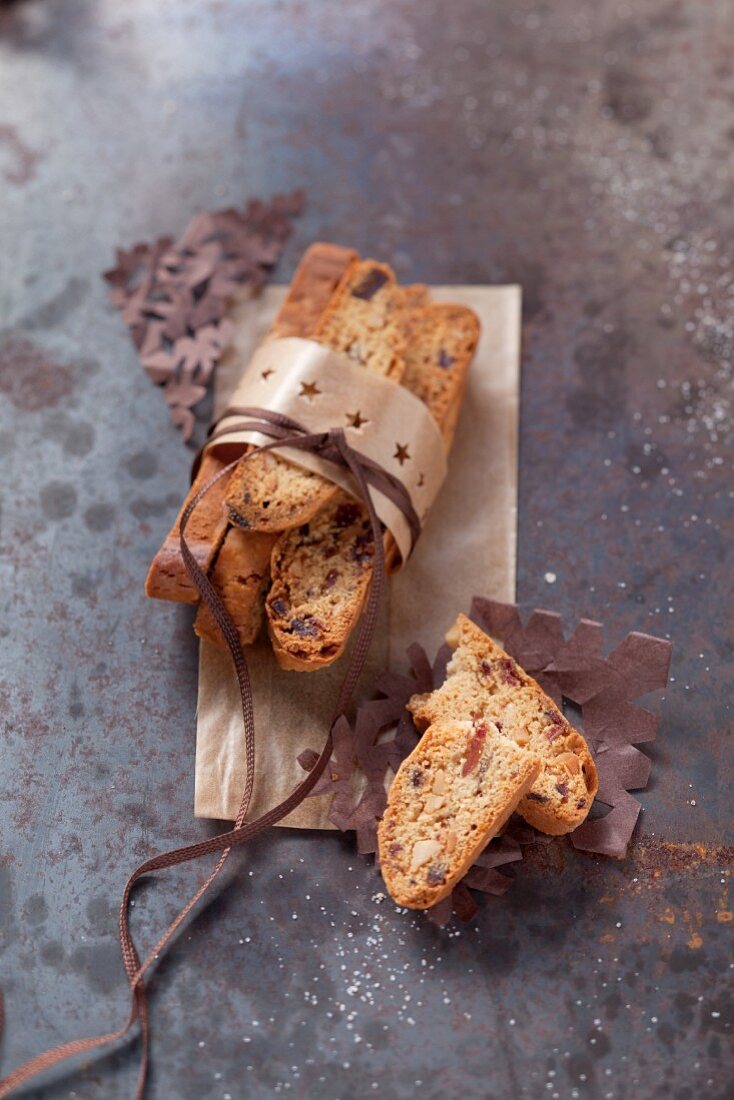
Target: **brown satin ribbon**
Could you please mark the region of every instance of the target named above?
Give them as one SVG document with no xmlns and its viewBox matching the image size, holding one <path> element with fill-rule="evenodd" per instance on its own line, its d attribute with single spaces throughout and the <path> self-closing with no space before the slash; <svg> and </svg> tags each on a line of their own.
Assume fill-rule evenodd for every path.
<svg viewBox="0 0 734 1100">
<path fill-rule="evenodd" d="M 381 525 L 373 504 L 369 485 L 379 484 L 381 491 L 395 480 L 348 444 L 342 428 L 311 436 L 296 422 L 261 409 L 236 409 L 237 414 L 258 416 L 257 429 L 278 438 L 249 452 L 246 457 L 281 446 L 298 446 L 324 454 L 350 471 L 369 514 L 375 546 L 374 568 L 366 608 L 340 690 L 329 733 L 314 767 L 287 798 L 254 821 L 245 823 L 253 788 L 255 764 L 255 734 L 252 696 L 248 667 L 235 626 L 217 592 L 192 555 L 184 535 L 191 514 L 209 490 L 240 461 L 240 457 L 221 470 L 196 493 L 182 514 L 180 525 L 180 546 L 186 567 L 204 603 L 210 608 L 231 653 L 240 690 L 246 751 L 247 776 L 241 805 L 233 828 L 218 836 L 156 855 L 137 867 L 126 883 L 119 912 L 119 934 L 123 960 L 131 992 L 131 1009 L 126 1023 L 118 1030 L 99 1036 L 69 1042 L 36 1056 L 0 1080 L 0 1100 L 39 1074 L 76 1055 L 96 1050 L 124 1037 L 139 1018 L 142 1042 L 141 1062 L 134 1100 L 143 1098 L 148 1066 L 150 1032 L 144 975 L 169 944 L 179 927 L 216 880 L 233 848 L 250 840 L 289 814 L 312 791 L 331 757 L 333 724 L 348 710 L 374 634 L 384 585 L 385 563 Z M 134 886 L 142 876 L 216 853 L 220 854 L 217 863 L 141 964 L 129 926 L 129 902 Z M 0 994 L 0 1036 L 4 1025 L 3 1002 Z M 393 498 L 402 509 L 406 501 L 398 491 Z M 411 524 L 408 508 L 413 508 L 407 499 L 406 516 Z"/>
</svg>

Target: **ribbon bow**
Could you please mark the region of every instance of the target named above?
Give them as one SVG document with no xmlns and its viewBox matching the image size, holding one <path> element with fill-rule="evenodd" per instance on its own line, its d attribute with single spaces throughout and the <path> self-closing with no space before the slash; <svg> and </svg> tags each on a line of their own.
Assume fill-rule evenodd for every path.
<svg viewBox="0 0 734 1100">
<path fill-rule="evenodd" d="M 401 481 L 379 464 L 350 445 L 342 428 L 333 428 L 328 431 L 313 433 L 292 418 L 266 408 L 233 406 L 227 409 L 210 431 L 209 444 L 220 437 L 234 432 L 255 431 L 273 440 L 256 448 L 250 454 L 286 446 L 310 452 L 332 463 L 348 468 L 359 485 L 362 500 L 366 499 L 366 483 L 392 501 L 404 515 L 409 526 L 411 535 L 411 553 L 420 534 L 421 524 L 407 490 Z M 228 421 L 234 416 L 254 417 L 254 419 L 222 425 L 223 421 Z M 201 459 L 201 451 L 194 464 L 194 474 Z M 362 473 L 361 479 L 357 473 L 357 467 Z"/>
</svg>

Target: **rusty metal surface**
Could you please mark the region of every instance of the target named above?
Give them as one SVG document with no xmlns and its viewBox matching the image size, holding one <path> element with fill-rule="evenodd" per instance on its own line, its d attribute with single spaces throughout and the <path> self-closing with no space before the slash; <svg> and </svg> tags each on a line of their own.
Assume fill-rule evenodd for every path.
<svg viewBox="0 0 734 1100">
<path fill-rule="evenodd" d="M 280 271 L 285 278 L 304 243 L 322 234 L 390 259 L 406 279 L 523 282 L 525 309 L 518 592 L 523 602 L 607 620 L 612 643 L 634 627 L 670 635 L 676 647 L 653 778 L 633 853 L 622 865 L 579 854 L 557 841 L 521 869 L 508 896 L 484 903 L 476 924 L 440 932 L 378 900 L 379 876 L 355 857 L 350 839 L 278 834 L 258 841 L 232 865 L 227 886 L 186 931 L 151 981 L 155 1041 L 150 1096 L 209 1099 L 282 1095 L 342 1100 L 461 1097 L 721 1098 L 734 1092 L 731 892 L 732 474 L 732 7 L 724 0 L 698 5 L 667 0 L 491 4 L 468 0 L 368 0 L 360 5 L 304 3 L 31 2 L 0 6 L 1 340 L 0 344 L 2 816 L 0 863 L 0 952 L 9 1015 L 1 1062 L 7 1068 L 49 1044 L 119 1025 L 128 1007 L 114 912 L 129 867 L 153 851 L 208 833 L 191 818 L 196 655 L 188 610 L 143 600 L 144 571 L 184 490 L 187 461 L 99 280 L 116 244 L 180 230 L 194 211 L 304 184 L 311 200 Z M 134 1044 L 26 1096 L 129 1097 L 137 1070 Z M 141 942 L 149 944 L 192 878 L 189 871 L 137 893 L 134 924 Z"/>
</svg>

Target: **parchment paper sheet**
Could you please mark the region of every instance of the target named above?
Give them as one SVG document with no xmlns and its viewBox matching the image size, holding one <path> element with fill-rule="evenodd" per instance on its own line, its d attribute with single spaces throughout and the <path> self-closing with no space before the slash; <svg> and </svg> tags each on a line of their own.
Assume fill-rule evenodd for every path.
<svg viewBox="0 0 734 1100">
<path fill-rule="evenodd" d="M 517 427 L 519 402 L 521 293 L 519 287 L 437 286 L 430 288 L 435 301 L 459 302 L 474 308 L 483 329 L 450 460 L 448 475 L 408 565 L 390 580 L 381 621 L 361 685 L 366 692 L 382 669 L 403 664 L 406 646 L 417 640 L 432 652 L 459 611 L 467 609 L 472 595 L 478 592 L 505 602 L 515 600 L 517 481 Z M 278 668 L 266 637 L 248 651 L 253 687 L 257 734 L 255 789 L 249 817 L 256 817 L 286 797 L 305 774 L 295 759 L 304 748 L 322 748 L 346 659 L 314 673 L 284 672 Z M 202 641 L 200 654 L 195 783 L 195 816 L 233 821 L 240 804 L 245 781 L 241 705 L 229 654 Z M 233 312 L 237 327 L 235 347 L 220 366 L 216 379 L 215 414 L 221 413 L 251 355 L 269 328 L 287 288 L 271 286 L 256 300 L 239 302 Z M 307 800 L 280 823 L 291 827 L 333 829 L 328 819 L 329 794 Z"/>
</svg>

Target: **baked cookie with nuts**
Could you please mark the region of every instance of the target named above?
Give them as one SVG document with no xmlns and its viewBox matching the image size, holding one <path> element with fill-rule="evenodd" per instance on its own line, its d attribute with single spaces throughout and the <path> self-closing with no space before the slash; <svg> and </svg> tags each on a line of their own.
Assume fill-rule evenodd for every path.
<svg viewBox="0 0 734 1100">
<path fill-rule="evenodd" d="M 518 746 L 541 760 L 541 769 L 531 788 L 518 804 L 518 811 L 528 823 L 548 834 L 559 835 L 570 832 L 585 820 L 598 788 L 597 770 L 586 742 L 536 682 L 496 643 L 465 615 L 460 615 L 446 636 L 446 641 L 454 650 L 443 685 L 432 693 L 413 697 L 407 705 L 419 730 L 447 720 L 489 723 Z"/>
<path fill-rule="evenodd" d="M 448 895 L 488 843 L 500 830 L 539 776 L 542 761 L 500 733 L 491 721 L 442 718 L 428 729 L 410 756 L 401 764 L 389 792 L 386 810 L 377 830 L 381 869 L 388 891 L 399 905 L 414 909 L 429 908 Z"/>
</svg>

